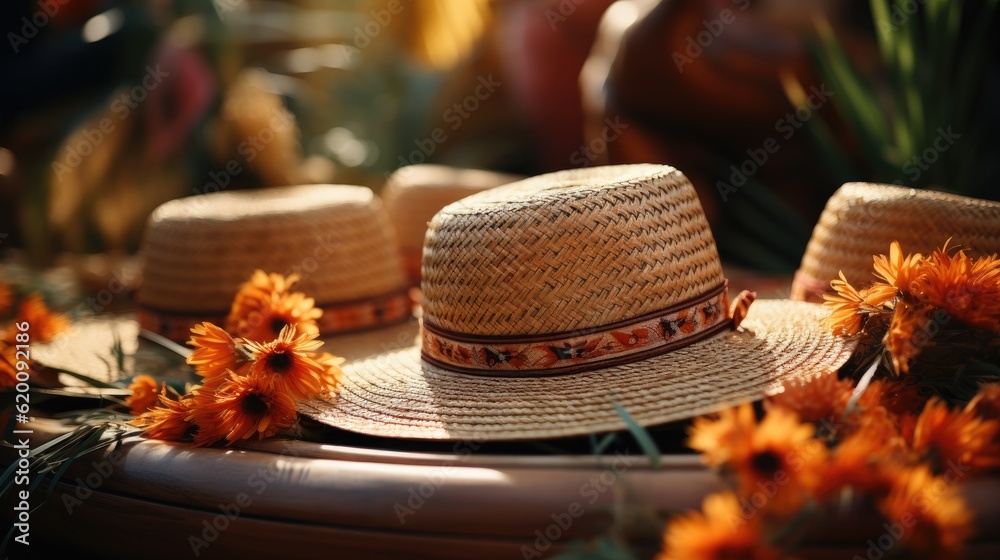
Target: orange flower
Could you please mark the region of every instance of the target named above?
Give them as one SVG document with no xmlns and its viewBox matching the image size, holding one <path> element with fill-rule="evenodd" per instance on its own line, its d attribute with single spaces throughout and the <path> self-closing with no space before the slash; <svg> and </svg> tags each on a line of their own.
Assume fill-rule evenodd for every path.
<svg viewBox="0 0 1000 560">
<path fill-rule="evenodd" d="M 898 374 L 905 374 L 909 372 L 909 367 L 919 355 L 924 347 L 930 344 L 930 336 L 928 326 L 930 325 L 932 308 L 926 304 L 914 303 L 902 299 L 896 305 L 885 340 L 885 347 L 890 353 L 894 371 Z"/>
<path fill-rule="evenodd" d="M 329 358 L 323 357 L 324 364 L 317 360 L 317 356 L 313 351 L 322 345 L 322 341 L 316 340 L 317 333 L 303 333 L 297 335 L 295 326 L 287 325 L 281 331 L 277 339 L 265 344 L 254 342 L 247 342 L 248 349 L 252 352 L 253 362 L 252 370 L 261 373 L 281 391 L 288 393 L 293 399 L 307 399 L 317 396 L 327 390 L 331 389 L 336 377 L 332 379 L 327 371 L 332 367 L 327 363 Z"/>
<path fill-rule="evenodd" d="M 326 391 L 336 392 L 339 387 L 343 373 L 340 367 L 345 361 L 345 358 L 337 356 L 324 352 L 311 354 L 311 357 L 323 367 L 322 385 Z"/>
<path fill-rule="evenodd" d="M 256 434 L 259 439 L 269 437 L 292 426 L 296 418 L 296 404 L 288 394 L 278 389 L 269 378 L 252 370 L 247 376 L 239 376 L 231 373 L 228 380 L 214 392 L 207 390 L 197 390 L 193 393 L 191 410 L 187 418 L 200 427 L 194 441 L 196 446 L 211 445 L 221 441 L 228 445 Z"/>
<path fill-rule="evenodd" d="M 964 472 L 969 469 L 978 470 L 1000 467 L 1000 421 L 982 419 L 967 410 L 953 410 L 943 401 L 936 397 L 929 400 L 913 425 L 912 432 L 906 430 L 911 448 L 921 459 L 926 460 L 934 472 L 940 473 L 950 469 Z"/>
<path fill-rule="evenodd" d="M 922 301 L 943 309 L 950 315 L 968 325 L 1000 332 L 1000 260 L 995 256 L 982 258 L 974 262 L 961 250 L 949 256 L 946 243 L 943 248 L 934 252 L 921 267 L 921 277 L 916 283 L 917 295 Z"/>
<path fill-rule="evenodd" d="M 897 291 L 909 292 L 912 284 L 917 278 L 919 274 L 919 269 L 924 257 L 919 253 L 913 254 L 903 257 L 901 247 L 898 241 L 893 241 L 890 246 L 890 256 L 883 255 L 873 256 L 875 275 Z"/>
<path fill-rule="evenodd" d="M 801 422 L 795 413 L 776 406 L 757 424 L 751 405 L 746 404 L 721 414 L 716 421 L 695 422 L 689 445 L 705 453 L 706 463 L 730 467 L 735 472 L 741 497 L 751 497 L 761 492 L 769 513 L 782 514 L 795 510 L 807 498 L 809 489 L 815 484 L 820 464 L 826 459 L 826 449 L 823 443 L 813 437 L 815 429 L 812 425 Z"/>
<path fill-rule="evenodd" d="M 244 375 L 250 366 L 249 353 L 244 348 L 240 339 L 235 339 L 220 327 L 208 322 L 204 322 L 191 328 L 192 335 L 187 344 L 195 348 L 191 355 L 187 359 L 187 363 L 195 366 L 196 371 L 205 378 L 205 387 L 214 388 L 226 380 L 228 371 L 233 371 L 240 375 Z"/>
<path fill-rule="evenodd" d="M 186 418 L 190 415 L 190 398 L 184 398 L 174 400 L 166 397 L 165 393 L 160 393 L 159 398 L 160 405 L 145 412 L 135 419 L 131 421 L 131 425 L 142 428 L 146 437 L 154 439 L 177 441 L 185 439 L 198 431 L 198 427 Z"/>
<path fill-rule="evenodd" d="M 277 337 L 285 324 L 296 324 L 302 332 L 307 332 L 315 329 L 315 320 L 322 314 L 322 310 L 314 308 L 314 301 L 298 292 L 291 292 L 299 280 L 298 275 L 292 274 L 286 277 L 275 273 L 268 274 L 258 269 L 252 275 L 249 281 L 243 283 L 234 298 L 226 326 L 228 331 L 246 339 L 262 342 L 267 342 Z"/>
<path fill-rule="evenodd" d="M 885 307 L 891 307 L 894 301 L 899 294 L 897 288 L 888 284 L 881 282 L 875 282 L 869 288 L 860 290 L 860 294 L 866 307 L 874 309 Z"/>
<path fill-rule="evenodd" d="M 732 452 L 738 442 L 748 437 L 756 424 L 754 411 L 752 405 L 746 403 L 735 407 L 725 409 L 714 415 L 698 417 L 694 419 L 689 431 L 689 438 L 688 445 L 693 449 L 701 452 L 705 463 L 713 467 L 720 467 L 730 463 L 732 459 Z"/>
<path fill-rule="evenodd" d="M 826 460 L 827 450 L 822 442 L 814 438 L 815 428 L 810 424 L 801 422 L 795 413 L 777 407 L 766 414 L 749 438 L 737 442 L 732 461 L 741 495 L 751 497 L 758 493 L 767 497 L 767 510 L 778 515 L 790 513 L 799 508 L 807 497 L 819 474 L 819 466 Z"/>
<path fill-rule="evenodd" d="M 298 275 L 292 274 L 286 277 L 276 273 L 266 273 L 258 268 L 251 276 L 250 280 L 242 285 L 234 300 L 235 301 L 242 299 L 258 299 L 263 300 L 268 299 L 273 295 L 280 295 L 291 292 L 297 284 L 300 279 Z"/>
<path fill-rule="evenodd" d="M 69 320 L 62 314 L 53 313 L 46 305 L 41 295 L 36 293 L 29 296 L 22 301 L 15 319 L 15 323 L 28 322 L 30 326 L 28 331 L 31 336 L 32 342 L 48 342 L 69 328 Z"/>
<path fill-rule="evenodd" d="M 861 307 L 864 303 L 864 296 L 848 283 L 844 274 L 840 271 L 840 280 L 831 280 L 831 286 L 837 294 L 824 294 L 825 306 L 831 310 L 831 314 L 827 319 L 827 325 L 835 335 L 851 336 L 860 332 L 863 311 Z"/>
<path fill-rule="evenodd" d="M 968 403 L 965 410 L 983 419 L 1000 420 L 1000 383 L 989 383 L 981 385 L 978 392 Z"/>
<path fill-rule="evenodd" d="M 898 556 L 908 558 L 947 559 L 960 557 L 966 541 L 971 534 L 973 517 L 953 482 L 943 477 L 935 477 L 924 465 L 903 472 L 898 476 L 889 494 L 879 508 L 887 520 L 886 532 L 893 541 L 901 543 Z"/>
<path fill-rule="evenodd" d="M 869 495 L 884 496 L 888 491 L 901 464 L 905 449 L 903 440 L 894 424 L 886 414 L 884 407 L 879 407 L 870 412 L 861 414 L 856 420 L 857 424 L 830 453 L 830 458 L 821 468 L 814 491 L 817 499 L 824 500 L 837 495 L 841 490 L 850 489 Z"/>
<path fill-rule="evenodd" d="M 882 405 L 891 415 L 900 416 L 906 414 L 918 414 L 923 409 L 928 397 L 921 394 L 918 386 L 903 380 L 895 381 L 873 380 L 858 401 L 860 407 L 867 409 Z"/>
<path fill-rule="evenodd" d="M 783 383 L 784 391 L 769 398 L 767 402 L 769 407 L 781 407 L 796 413 L 802 420 L 823 425 L 839 423 L 854 388 L 853 383 L 850 379 L 839 379 L 836 373 L 815 376 L 809 380 L 795 379 Z"/>
<path fill-rule="evenodd" d="M 778 552 L 767 544 L 762 534 L 758 517 L 743 518 L 738 497 L 731 493 L 711 494 L 704 499 L 702 511 L 677 516 L 668 521 L 664 537 L 663 549 L 656 560 L 719 560 L 732 559 L 761 560 L 776 560 L 781 557 Z"/>
<path fill-rule="evenodd" d="M 137 375 L 127 388 L 132 392 L 130 396 L 126 398 L 126 404 L 129 406 L 131 415 L 140 415 L 158 404 L 160 388 L 155 379 L 147 375 Z"/>
</svg>

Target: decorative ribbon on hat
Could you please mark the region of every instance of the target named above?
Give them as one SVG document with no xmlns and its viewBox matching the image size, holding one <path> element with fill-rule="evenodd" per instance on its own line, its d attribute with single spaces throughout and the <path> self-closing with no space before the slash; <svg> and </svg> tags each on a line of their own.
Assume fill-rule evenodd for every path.
<svg viewBox="0 0 1000 560">
<path fill-rule="evenodd" d="M 408 319 L 412 312 L 412 302 L 406 289 L 386 294 L 353 301 L 322 305 L 316 304 L 324 312 L 317 320 L 317 326 L 321 335 L 333 335 L 348 334 L 396 324 Z M 220 325 L 224 324 L 228 313 L 213 312 L 201 313 L 180 313 L 160 310 L 139 306 L 136 311 L 140 327 L 160 334 L 176 341 L 184 341 L 190 336 L 190 327 L 204 321 L 212 322 Z"/>
<path fill-rule="evenodd" d="M 703 294 L 664 309 L 607 325 L 569 332 L 518 337 L 465 335 L 448 331 L 425 321 L 421 330 L 423 359 L 445 369 L 484 376 L 538 376 L 580 372 L 633 362 L 668 352 L 707 338 L 727 328 L 737 328 L 729 312 L 727 284 L 723 284 Z M 742 317 L 753 298 L 751 292 L 742 292 L 734 303 L 741 303 Z"/>
</svg>

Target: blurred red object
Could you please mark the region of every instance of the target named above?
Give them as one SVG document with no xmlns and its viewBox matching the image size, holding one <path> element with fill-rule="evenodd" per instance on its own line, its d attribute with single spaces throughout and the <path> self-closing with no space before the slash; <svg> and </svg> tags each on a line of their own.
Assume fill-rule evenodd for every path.
<svg viewBox="0 0 1000 560">
<path fill-rule="evenodd" d="M 821 114 L 826 122 L 836 121 L 828 90 L 807 49 L 815 18 L 825 18 L 838 25 L 848 17 L 843 2 L 768 0 L 679 0 L 659 3 L 623 35 L 607 81 L 607 99 L 604 118 L 621 119 L 619 138 L 607 144 L 609 163 L 660 162 L 672 164 L 683 170 L 699 190 L 703 204 L 713 224 L 721 220 L 721 203 L 725 201 L 719 181 L 732 185 L 733 165 L 751 160 L 752 179 L 766 186 L 808 222 L 814 221 L 835 185 L 825 185 L 816 150 L 803 125 L 808 117 L 797 116 L 781 80 L 794 77 L 812 98 L 810 112 Z"/>
<path fill-rule="evenodd" d="M 539 149 L 538 159 L 539 171 L 548 171 L 581 166 L 570 159 L 584 144 L 584 122 L 579 83 L 580 72 L 591 50 L 601 17 L 614 0 L 503 0 L 496 3 L 498 47 L 518 105 L 538 141 Z"/>
</svg>

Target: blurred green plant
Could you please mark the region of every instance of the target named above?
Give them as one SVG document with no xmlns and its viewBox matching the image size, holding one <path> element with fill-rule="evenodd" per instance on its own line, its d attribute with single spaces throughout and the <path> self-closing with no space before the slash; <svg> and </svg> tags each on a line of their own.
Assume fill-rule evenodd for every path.
<svg viewBox="0 0 1000 560">
<path fill-rule="evenodd" d="M 836 94 L 834 104 L 862 150 L 867 180 L 947 191 L 983 198 L 995 198 L 996 165 L 990 156 L 991 123 L 981 112 L 994 110 L 984 96 L 985 77 L 995 51 L 987 46 L 990 27 L 996 16 L 997 0 L 962 1 L 958 0 L 870 0 L 870 8 L 879 51 L 878 74 L 863 71 L 851 60 L 826 20 L 817 20 L 818 40 L 813 52 L 821 71 Z M 823 119 L 811 119 L 808 124 L 826 164 L 839 183 L 858 179 L 860 173 Z M 795 81 L 786 81 L 786 92 L 794 105 L 802 102 L 801 87 Z"/>
</svg>

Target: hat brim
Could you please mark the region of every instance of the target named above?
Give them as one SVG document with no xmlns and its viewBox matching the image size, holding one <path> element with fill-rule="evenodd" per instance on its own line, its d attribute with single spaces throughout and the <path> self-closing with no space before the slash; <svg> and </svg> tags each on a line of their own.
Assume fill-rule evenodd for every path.
<svg viewBox="0 0 1000 560">
<path fill-rule="evenodd" d="M 416 315 L 412 315 L 403 322 L 360 332 L 347 334 L 329 334 L 321 335 L 319 339 L 324 343 L 320 350 L 343 358 L 349 362 L 360 360 L 373 356 L 387 353 L 397 350 L 414 346 L 419 336 L 419 321 Z"/>
<path fill-rule="evenodd" d="M 620 404 L 643 427 L 685 419 L 780 392 L 784 381 L 835 371 L 849 359 L 857 341 L 833 336 L 823 324 L 828 312 L 819 304 L 761 299 L 753 304 L 739 331 L 729 331 L 663 355 L 623 365 L 571 375 L 519 378 L 478 376 L 452 372 L 422 361 L 418 345 L 380 353 L 346 364 L 339 392 L 325 399 L 314 399 L 300 404 L 300 412 L 332 427 L 369 435 L 395 438 L 482 441 L 554 438 L 621 430 L 627 427 L 613 405 Z"/>
</svg>

